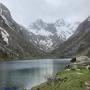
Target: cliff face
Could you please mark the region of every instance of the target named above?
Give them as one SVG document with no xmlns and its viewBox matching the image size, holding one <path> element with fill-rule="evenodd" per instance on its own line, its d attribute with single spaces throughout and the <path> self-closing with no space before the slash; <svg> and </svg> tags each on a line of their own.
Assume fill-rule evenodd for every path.
<svg viewBox="0 0 90 90">
<path fill-rule="evenodd" d="M 12 18 L 10 12 L 4 5 L 0 3 L 0 56 L 1 60 L 3 57 L 3 59 L 10 58 L 15 58 L 13 57 L 18 58 L 25 58 L 30 57 L 28 58 L 37 57 L 43 54 L 44 53 L 40 50 L 29 41 L 27 37 L 28 31 L 23 27 L 15 22 Z"/>
<path fill-rule="evenodd" d="M 84 55 L 90 56 L 90 17 L 88 17 L 85 21 L 81 23 L 75 33 L 66 41 L 61 45 L 58 47 L 60 48 L 58 48 L 51 53 L 53 54 L 57 57 L 70 57 Z"/>
</svg>

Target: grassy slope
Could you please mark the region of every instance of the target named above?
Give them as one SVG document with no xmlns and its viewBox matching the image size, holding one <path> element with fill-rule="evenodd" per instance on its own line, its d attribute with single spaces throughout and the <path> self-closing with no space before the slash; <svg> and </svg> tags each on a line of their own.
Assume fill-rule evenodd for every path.
<svg viewBox="0 0 90 90">
<path fill-rule="evenodd" d="M 39 89 L 36 88 L 40 88 L 40 90 L 80 90 L 85 90 L 85 81 L 90 81 L 90 70 L 83 69 L 79 71 L 72 71 L 74 70 L 66 71 L 58 72 L 57 75 L 58 76 L 61 78 L 66 78 L 64 77 L 68 78 L 66 80 L 61 82 L 57 82 L 53 85 L 50 85 L 46 83 L 40 85 L 36 87 L 32 88 L 32 90 L 39 90 Z"/>
</svg>

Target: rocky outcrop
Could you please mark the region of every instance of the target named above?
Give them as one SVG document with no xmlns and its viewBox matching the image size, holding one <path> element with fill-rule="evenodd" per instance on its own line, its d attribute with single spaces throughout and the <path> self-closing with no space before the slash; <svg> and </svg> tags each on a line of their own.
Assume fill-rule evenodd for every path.
<svg viewBox="0 0 90 90">
<path fill-rule="evenodd" d="M 86 56 L 81 56 L 76 58 L 76 63 L 87 63 L 85 62 L 90 63 L 90 58 L 89 58 Z"/>
</svg>

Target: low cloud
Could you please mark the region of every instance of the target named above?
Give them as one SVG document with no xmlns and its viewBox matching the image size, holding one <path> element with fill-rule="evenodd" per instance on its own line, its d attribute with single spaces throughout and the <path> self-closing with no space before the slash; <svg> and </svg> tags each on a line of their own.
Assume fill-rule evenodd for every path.
<svg viewBox="0 0 90 90">
<path fill-rule="evenodd" d="M 30 23 L 35 21 L 36 19 L 41 18 L 48 22 L 52 22 L 53 20 L 53 22 L 60 18 L 64 18 L 69 21 L 73 22 L 74 21 L 79 21 L 77 20 L 81 21 L 83 20 L 90 15 L 90 0 L 5 0 L 1 1 L 3 3 L 9 8 L 11 12 L 14 19 L 19 23 L 26 26 L 30 24 Z"/>
</svg>

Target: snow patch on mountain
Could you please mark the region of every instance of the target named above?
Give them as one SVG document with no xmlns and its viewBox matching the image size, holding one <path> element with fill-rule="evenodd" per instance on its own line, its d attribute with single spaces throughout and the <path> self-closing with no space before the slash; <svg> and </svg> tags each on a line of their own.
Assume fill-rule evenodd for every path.
<svg viewBox="0 0 90 90">
<path fill-rule="evenodd" d="M 51 48 L 51 47 L 53 44 L 51 39 L 49 39 L 45 41 L 45 40 L 40 40 L 40 42 L 39 43 L 40 45 L 46 46 L 46 49 Z M 47 47 L 49 47 L 47 48 Z"/>
<path fill-rule="evenodd" d="M 88 18 L 88 21 L 90 21 L 90 15 Z"/>
<path fill-rule="evenodd" d="M 61 38 L 66 40 L 74 33 L 77 28 L 79 24 L 79 22 L 70 24 L 69 22 L 65 21 L 62 19 L 57 21 L 56 20 L 55 26 L 57 31 L 57 35 Z"/>
<path fill-rule="evenodd" d="M 9 24 L 9 23 L 5 16 L 1 14 L 1 16 L 5 22 L 9 27 L 10 28 L 13 30 L 14 30 Z"/>
<path fill-rule="evenodd" d="M 8 39 L 9 35 L 7 31 L 1 27 L 0 28 L 3 40 L 7 43 L 8 46 L 9 44 Z"/>
<path fill-rule="evenodd" d="M 52 32 L 47 31 L 44 29 L 36 30 L 38 29 L 30 29 L 30 32 L 34 33 L 36 35 L 47 36 L 47 37 L 54 34 L 50 33 Z"/>
</svg>

